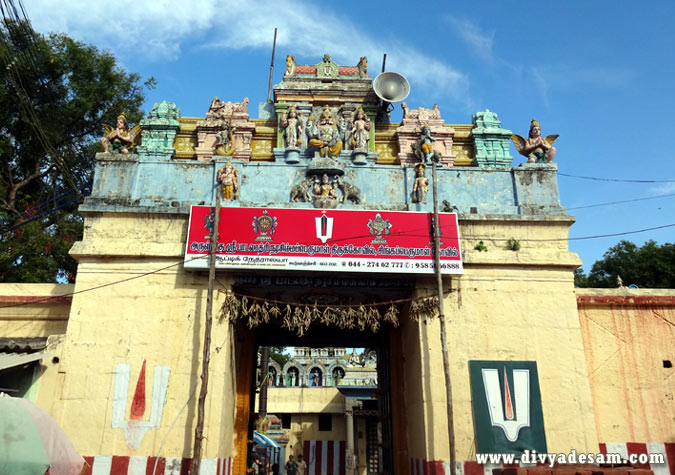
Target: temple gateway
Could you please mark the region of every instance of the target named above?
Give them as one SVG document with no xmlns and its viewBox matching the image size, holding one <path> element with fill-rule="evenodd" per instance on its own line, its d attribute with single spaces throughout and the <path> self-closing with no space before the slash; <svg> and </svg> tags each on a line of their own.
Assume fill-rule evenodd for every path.
<svg viewBox="0 0 675 475">
<path fill-rule="evenodd" d="M 365 56 L 353 66 L 337 65 L 327 53 L 317 64 L 301 65 L 288 55 L 282 81 L 273 87 L 273 100 L 254 109 L 247 98 L 228 98 L 226 89 L 205 106 L 203 117 L 183 117 L 177 104 L 161 101 L 135 129 L 121 116 L 116 129 L 107 130 L 96 163 L 93 191 L 79 207 L 85 221 L 84 237 L 70 251 L 80 264 L 75 285 L 0 285 L 0 383 L 18 395 L 31 398 L 55 417 L 87 462 L 84 474 L 187 474 L 193 462 L 196 430 L 201 448 L 197 456 L 202 474 L 284 473 L 287 460 L 303 458 L 309 474 L 393 474 L 488 473 L 494 467 L 476 454 L 581 453 L 662 454 L 663 460 L 637 464 L 660 474 L 675 473 L 673 379 L 675 300 L 674 291 L 574 289 L 573 272 L 581 263 L 566 241 L 574 219 L 561 204 L 557 180 L 558 164 L 572 159 L 543 123 L 502 124 L 494 111 L 478 111 L 471 117 L 456 117 L 432 104 L 405 104 L 401 123 L 390 122 L 387 105 L 375 92 Z M 530 128 L 526 138 L 511 132 Z"/>
</svg>

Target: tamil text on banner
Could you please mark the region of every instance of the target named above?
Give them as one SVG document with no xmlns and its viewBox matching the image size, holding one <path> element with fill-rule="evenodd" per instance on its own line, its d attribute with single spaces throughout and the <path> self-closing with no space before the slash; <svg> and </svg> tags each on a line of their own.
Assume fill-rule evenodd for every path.
<svg viewBox="0 0 675 475">
<path fill-rule="evenodd" d="M 268 208 L 221 208 L 220 212 L 216 266 L 223 269 L 305 270 L 310 271 L 399 273 L 434 273 L 433 214 L 416 212 Z M 214 222 L 214 208 L 203 206 L 192 206 L 185 257 L 185 268 L 207 268 Z M 458 234 L 457 215 L 449 213 L 439 213 L 441 272 L 445 274 L 459 274 L 463 272 Z"/>
</svg>

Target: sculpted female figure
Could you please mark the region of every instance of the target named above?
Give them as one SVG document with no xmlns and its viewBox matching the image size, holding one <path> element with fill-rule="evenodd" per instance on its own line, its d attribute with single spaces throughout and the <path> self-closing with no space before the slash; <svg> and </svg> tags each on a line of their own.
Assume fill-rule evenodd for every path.
<svg viewBox="0 0 675 475">
<path fill-rule="evenodd" d="M 367 151 L 370 135 L 369 131 L 371 126 L 370 120 L 361 107 L 356 112 L 354 121 L 353 122 L 351 130 L 353 149 L 359 151 Z"/>
<path fill-rule="evenodd" d="M 281 117 L 281 126 L 284 130 L 284 139 L 286 148 L 299 148 L 302 141 L 302 133 L 303 127 L 301 118 L 299 118 L 295 107 L 291 106 L 287 112 Z"/>
<path fill-rule="evenodd" d="M 413 201 L 417 203 L 426 203 L 426 198 L 428 190 L 428 185 L 429 181 L 425 174 L 425 170 L 426 168 L 424 164 L 420 163 L 415 167 L 416 171 L 416 176 L 413 187 Z"/>
</svg>

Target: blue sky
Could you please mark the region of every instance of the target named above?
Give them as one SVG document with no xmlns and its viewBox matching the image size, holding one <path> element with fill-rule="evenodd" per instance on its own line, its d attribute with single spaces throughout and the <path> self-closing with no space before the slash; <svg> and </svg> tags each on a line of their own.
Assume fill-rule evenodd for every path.
<svg viewBox="0 0 675 475">
<path fill-rule="evenodd" d="M 621 180 L 650 180 L 654 183 L 588 180 L 559 176 L 562 203 L 576 219 L 569 237 L 579 238 L 675 224 L 675 54 L 675 1 L 647 1 L 639 3 L 596 1 L 537 2 L 508 0 L 480 2 L 386 2 L 313 2 L 298 0 L 255 1 L 197 0 L 190 2 L 150 1 L 85 2 L 78 0 L 24 0 L 27 14 L 39 32 L 61 32 L 114 53 L 123 68 L 157 80 L 159 86 L 148 94 L 146 110 L 161 99 L 176 102 L 184 116 L 204 116 L 214 95 L 233 102 L 249 96 L 254 117 L 257 103 L 266 100 L 273 30 L 278 28 L 274 83 L 280 82 L 286 54 L 294 54 L 298 64 L 316 64 L 327 51 L 339 65 L 355 65 L 363 54 L 369 58 L 369 72 L 373 78 L 380 69 L 383 52 L 387 54 L 387 70 L 405 74 L 411 85 L 408 107 L 430 107 L 436 102 L 446 123 L 470 123 L 473 112 L 489 109 L 498 113 L 503 127 L 526 136 L 531 118 L 539 120 L 543 135 L 558 133 L 556 161 L 561 174 Z M 675 226 L 626 236 L 570 241 L 570 249 L 581 256 L 586 271 L 608 248 L 624 238 L 640 244 L 651 238 L 662 244 L 675 241 Z M 594 204 L 667 195 L 674 195 L 607 206 L 573 209 Z M 515 166 L 523 161 L 512 146 Z M 401 118 L 398 108 L 392 120 Z"/>
</svg>

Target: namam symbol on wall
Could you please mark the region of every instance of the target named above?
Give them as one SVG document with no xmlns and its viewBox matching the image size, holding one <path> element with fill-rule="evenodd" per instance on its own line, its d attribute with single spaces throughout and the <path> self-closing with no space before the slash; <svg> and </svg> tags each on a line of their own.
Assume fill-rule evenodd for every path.
<svg viewBox="0 0 675 475">
<path fill-rule="evenodd" d="M 127 448 L 138 449 L 144 437 L 148 430 L 159 427 L 165 403 L 170 371 L 170 366 L 155 366 L 153 386 L 149 419 L 144 420 L 146 409 L 145 372 L 146 362 L 144 359 L 138 378 L 131 406 L 129 419 L 126 418 L 126 412 L 130 374 L 130 366 L 126 364 L 118 364 L 115 368 L 115 380 L 112 419 L 112 427 L 124 429 Z"/>
<path fill-rule="evenodd" d="M 521 454 L 526 450 L 535 450 L 540 453 L 546 452 L 546 438 L 536 361 L 469 361 L 469 367 L 477 453 L 508 453 Z"/>
<path fill-rule="evenodd" d="M 502 393 L 498 370 L 485 368 L 481 370 L 492 425 L 501 428 L 510 442 L 516 442 L 521 428 L 529 426 L 530 414 L 530 403 L 529 370 L 525 369 L 513 369 L 513 389 L 515 400 L 515 408 L 509 384 L 506 368 L 503 369 L 504 377 L 504 399 Z"/>
</svg>

